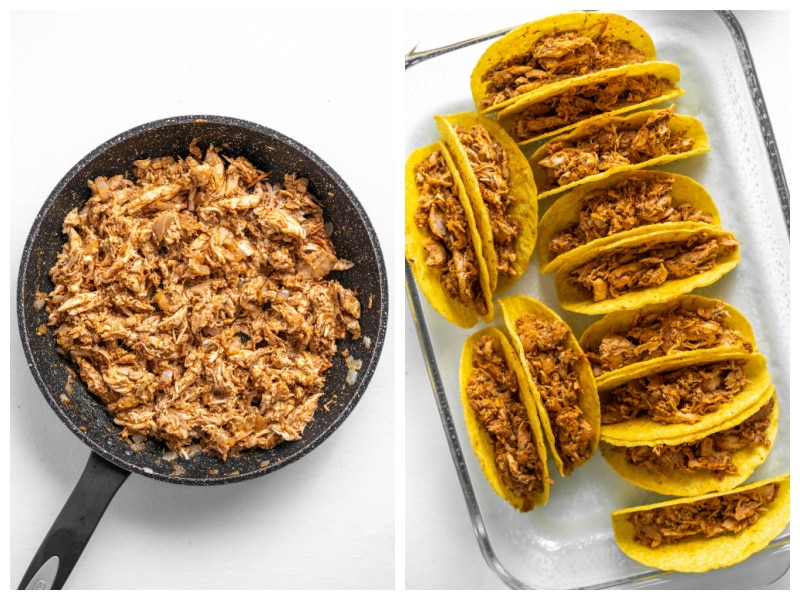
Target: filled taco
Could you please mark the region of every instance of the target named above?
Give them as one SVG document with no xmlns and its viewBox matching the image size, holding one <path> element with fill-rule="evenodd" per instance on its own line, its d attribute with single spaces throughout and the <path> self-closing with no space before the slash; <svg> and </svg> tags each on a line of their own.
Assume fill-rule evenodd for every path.
<svg viewBox="0 0 800 600">
<path fill-rule="evenodd" d="M 634 373 L 645 373 L 653 370 L 659 363 L 694 356 L 730 356 L 750 354 L 757 349 L 755 338 L 751 325 L 743 314 L 722 300 L 687 294 L 670 301 L 646 305 L 640 309 L 613 312 L 590 324 L 581 335 L 580 344 L 588 358 L 601 391 Z"/>
<path fill-rule="evenodd" d="M 648 443 L 676 443 L 688 441 L 715 429 L 759 403 L 770 386 L 770 377 L 764 356 L 759 354 L 729 358 L 693 356 L 665 362 L 646 374 L 637 374 L 629 379 L 599 393 L 601 410 L 601 439 L 620 446 L 633 446 Z"/>
<path fill-rule="evenodd" d="M 656 60 L 656 51 L 652 40 L 644 29 L 633 21 L 619 15 L 596 12 L 571 12 L 550 17 L 515 28 L 489 46 L 478 60 L 471 75 L 470 85 L 475 106 L 481 114 L 497 111 L 538 91 L 543 91 L 559 82 L 579 81 L 582 77 L 605 70 L 620 70 L 629 65 Z"/>
<path fill-rule="evenodd" d="M 618 510 L 610 514 L 616 542 L 622 551 L 636 561 L 647 566 L 667 571 L 700 573 L 737 564 L 763 549 L 785 529 L 790 519 L 790 475 L 784 475 L 762 480 L 729 491 L 664 501 L 648 505 Z"/>
<path fill-rule="evenodd" d="M 569 326 L 557 314 L 535 299 L 522 296 L 512 296 L 498 301 L 509 336 L 527 377 L 537 406 L 544 431 L 560 474 L 566 477 L 591 457 L 596 449 L 600 434 L 600 407 L 595 381 L 588 362 Z"/>
<path fill-rule="evenodd" d="M 507 289 L 525 272 L 536 244 L 538 217 L 537 193 L 530 168 L 524 155 L 497 123 L 475 113 L 466 112 L 434 117 L 442 140 L 452 155 L 463 180 L 473 208 L 493 291 L 498 293 Z"/>
<path fill-rule="evenodd" d="M 525 512 L 547 503 L 550 487 L 545 444 L 536 407 L 524 373 L 511 346 L 503 333 L 496 328 L 487 328 L 471 335 L 463 346 L 460 369 L 460 389 L 466 424 L 473 449 L 485 476 L 496 493 L 520 511 Z"/>
<path fill-rule="evenodd" d="M 666 495 L 679 496 L 691 496 L 720 491 L 727 491 L 743 483 L 767 457 L 777 436 L 779 413 L 779 405 L 774 386 L 770 386 L 759 401 L 731 419 L 686 441 L 653 442 L 631 446 L 619 446 L 600 440 L 601 453 L 612 468 L 624 479 L 642 488 Z"/>
<path fill-rule="evenodd" d="M 643 234 L 660 229 L 688 228 L 709 225 L 719 226 L 721 222 L 714 200 L 703 186 L 687 176 L 654 170 L 636 170 L 618 173 L 570 191 L 560 197 L 546 210 L 539 223 L 537 250 L 541 273 L 553 272 L 563 264 L 592 249 L 634 234 Z"/>
<path fill-rule="evenodd" d="M 568 133 L 555 137 L 537 149 L 529 159 L 540 199 L 569 190 L 574 187 L 602 179 L 613 173 L 655 166 L 707 152 L 711 149 L 708 136 L 701 122 L 695 118 L 687 115 L 675 114 L 674 105 L 664 109 L 640 111 L 626 116 L 605 116 L 580 126 Z"/>
<path fill-rule="evenodd" d="M 576 256 L 574 260 L 565 261 L 555 273 L 555 287 L 559 302 L 564 309 L 583 314 L 605 314 L 622 310 L 630 310 L 673 299 L 699 288 L 711 285 L 735 268 L 741 259 L 738 242 L 731 233 L 710 225 L 699 228 L 692 226 L 673 229 L 666 226 L 643 234 L 633 234 L 603 245 L 587 249 Z"/>
<path fill-rule="evenodd" d="M 496 119 L 518 144 L 523 147 L 548 137 L 562 134 L 579 125 L 587 125 L 601 118 L 629 112 L 673 99 L 683 94 L 684 90 L 677 85 L 680 78 L 680 68 L 674 63 L 655 61 L 633 65 L 625 68 L 602 71 L 580 78 L 576 81 L 567 80 L 529 94 L 499 112 Z"/>
<path fill-rule="evenodd" d="M 413 152 L 407 159 L 405 177 L 405 255 L 420 289 L 434 308 L 451 322 L 462 327 L 473 327 L 481 318 L 490 321 L 493 317 L 492 295 L 488 270 L 482 254 L 482 246 L 471 203 L 456 167 L 443 143 L 437 142 Z"/>
</svg>

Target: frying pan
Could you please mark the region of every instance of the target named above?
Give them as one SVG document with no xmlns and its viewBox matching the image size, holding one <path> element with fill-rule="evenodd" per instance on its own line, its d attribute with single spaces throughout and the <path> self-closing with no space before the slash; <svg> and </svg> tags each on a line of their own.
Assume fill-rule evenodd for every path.
<svg viewBox="0 0 800 600">
<path fill-rule="evenodd" d="M 83 158 L 56 186 L 35 219 L 23 251 L 17 286 L 17 314 L 23 348 L 32 374 L 47 402 L 68 428 L 92 449 L 81 477 L 35 555 L 18 588 L 45 589 L 62 587 L 115 493 L 131 473 L 170 483 L 200 486 L 227 484 L 262 476 L 295 461 L 314 450 L 340 426 L 361 399 L 376 368 L 385 336 L 388 316 L 387 277 L 379 242 L 364 209 L 346 183 L 318 156 L 291 138 L 261 125 L 227 117 L 196 115 L 170 118 L 147 123 L 112 138 Z M 320 402 L 328 410 L 318 410 L 298 441 L 286 442 L 268 450 L 254 449 L 226 461 L 199 453 L 188 459 L 176 459 L 163 444 L 150 440 L 133 452 L 99 399 L 92 395 L 80 379 L 66 389 L 71 361 L 58 353 L 53 334 L 37 335 L 37 330 L 46 322 L 47 312 L 35 306 L 36 291 L 48 292 L 54 289 L 48 273 L 66 238 L 60 231 L 67 212 L 89 199 L 88 179 L 130 172 L 134 160 L 169 155 L 186 157 L 190 142 L 196 138 L 204 151 L 211 142 L 227 156 L 245 156 L 258 168 L 269 173 L 270 182 L 282 182 L 284 173 L 295 173 L 309 179 L 308 188 L 322 206 L 324 217 L 332 226 L 331 238 L 339 256 L 354 263 L 354 268 L 330 275 L 357 292 L 362 305 L 362 338 L 341 340 L 332 366 L 326 373 L 325 395 Z M 349 370 L 341 353 L 346 352 L 363 362 L 354 382 L 348 382 Z"/>
</svg>

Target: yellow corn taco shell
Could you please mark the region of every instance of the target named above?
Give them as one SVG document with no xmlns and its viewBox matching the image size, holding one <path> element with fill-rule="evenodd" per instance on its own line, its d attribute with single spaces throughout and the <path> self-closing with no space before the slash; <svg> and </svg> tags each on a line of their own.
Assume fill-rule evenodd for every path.
<svg viewBox="0 0 800 600">
<path fill-rule="evenodd" d="M 763 395 L 761 400 L 726 422 L 720 424 L 687 441 L 671 440 L 667 443 L 654 443 L 648 444 L 669 461 L 697 462 L 688 456 L 703 456 L 704 452 L 718 453 L 717 447 L 708 443 L 714 435 L 724 436 L 728 433 L 735 433 L 735 428 L 751 418 L 762 419 L 767 412 L 768 425 L 763 434 L 766 441 L 755 446 L 743 447 L 731 453 L 730 460 L 735 467 L 736 473 L 724 472 L 717 475 L 706 469 L 687 471 L 671 468 L 657 469 L 648 467 L 641 463 L 635 464 L 626 458 L 628 447 L 614 445 L 602 440 L 599 446 L 603 457 L 618 475 L 636 486 L 665 495 L 678 496 L 691 496 L 730 490 L 743 483 L 767 457 L 777 436 L 779 415 L 779 405 L 774 386 L 770 386 Z M 690 452 L 681 449 L 688 444 L 694 446 L 694 450 Z M 724 449 L 725 443 L 724 438 L 721 442 Z M 639 445 L 632 447 L 635 452 Z M 770 400 L 773 406 L 769 411 Z"/>
<path fill-rule="evenodd" d="M 489 322 L 493 317 L 493 305 L 488 270 L 482 255 L 482 247 L 472 207 L 461 179 L 449 153 L 440 141 L 410 153 L 407 159 L 405 173 L 405 255 L 418 286 L 433 307 L 451 322 L 465 328 L 472 327 L 482 318 Z M 474 290 L 470 290 L 474 298 L 470 299 L 468 293 L 463 294 L 468 298 L 467 304 L 448 293 L 442 283 L 442 268 L 428 265 L 428 254 L 425 241 L 432 236 L 430 229 L 419 227 L 415 221 L 415 214 L 420 202 L 421 189 L 418 184 L 415 171 L 416 167 L 437 152 L 444 159 L 446 167 L 452 175 L 453 193 L 457 195 L 467 223 L 467 232 L 477 264 L 478 278 Z M 474 287 L 464 283 L 465 287 Z"/>
<path fill-rule="evenodd" d="M 573 261 L 583 253 L 634 234 L 645 234 L 660 229 L 700 228 L 709 225 L 720 226 L 721 220 L 716 205 L 707 190 L 695 180 L 683 175 L 654 170 L 637 170 L 620 172 L 570 191 L 560 197 L 546 210 L 539 223 L 537 250 L 541 273 L 555 272 L 563 263 Z M 687 214 L 676 208 L 686 205 L 692 208 L 689 218 L 698 220 L 678 220 L 677 215 Z M 551 246 L 559 247 L 565 238 L 573 240 L 560 248 L 569 247 L 565 252 L 553 253 Z M 667 195 L 671 198 L 669 209 L 656 203 L 655 197 L 660 199 Z M 581 222 L 582 214 L 592 226 L 576 231 Z M 608 229 L 597 231 L 598 223 Z"/>
<path fill-rule="evenodd" d="M 790 520 L 790 476 L 787 474 L 755 482 L 730 491 L 665 501 L 644 506 L 622 509 L 611 513 L 611 521 L 616 541 L 620 549 L 632 559 L 644 565 L 666 571 L 701 573 L 714 569 L 726 567 L 742 562 L 765 547 L 784 531 Z M 736 533 L 729 533 L 713 537 L 696 536 L 672 543 L 664 543 L 653 548 L 634 541 L 634 526 L 628 519 L 632 514 L 665 507 L 686 507 L 682 512 L 687 513 L 690 505 L 697 503 L 757 489 L 770 484 L 778 484 L 778 489 L 772 502 L 766 505 L 766 509 L 754 524 Z"/>
<path fill-rule="evenodd" d="M 537 411 L 526 377 L 509 342 L 499 329 L 487 328 L 470 335 L 463 347 L 460 368 L 460 389 L 466 425 L 473 450 L 489 483 L 496 493 L 520 511 L 525 512 L 547 503 L 551 481 L 548 473 L 546 449 Z M 468 393 L 470 377 L 475 369 L 476 345 L 487 336 L 493 340 L 493 348 L 513 372 L 518 383 L 516 399 L 524 405 L 529 429 L 519 426 L 513 433 L 513 445 L 527 455 L 532 453 L 539 458 L 539 477 L 535 476 L 535 469 L 515 458 L 501 458 L 502 469 L 523 473 L 534 480 L 513 484 L 514 489 L 505 482 L 499 465 L 497 452 L 498 442 L 494 432 L 490 432 L 479 420 L 476 409 Z M 504 402 L 503 398 L 498 396 L 496 402 Z M 506 409 L 503 414 L 511 414 L 510 410 Z M 508 385 L 499 384 L 504 390 Z M 499 443 L 500 447 L 506 447 L 504 443 Z"/>
<path fill-rule="evenodd" d="M 564 134 L 579 125 L 587 125 L 601 118 L 630 112 L 673 99 L 683 94 L 684 90 L 677 85 L 680 78 L 680 69 L 675 63 L 653 61 L 633 65 L 619 69 L 609 69 L 581 77 L 577 81 L 569 80 L 552 85 L 541 91 L 535 91 L 500 111 L 496 119 L 522 148 L 548 137 Z"/>
<path fill-rule="evenodd" d="M 523 296 L 512 296 L 498 301 L 510 339 L 528 379 L 547 440 L 560 474 L 566 476 L 589 459 L 597 448 L 600 432 L 600 406 L 594 378 L 588 362 L 575 337 L 565 322 L 553 311 L 537 300 Z M 525 351 L 535 345 L 544 348 L 550 343 L 552 329 L 565 334 L 563 341 L 550 347 L 558 348 L 545 361 L 549 368 L 540 369 L 538 364 L 532 365 Z M 528 317 L 537 318 L 543 325 L 537 330 L 524 330 L 520 320 Z M 561 393 L 552 393 L 544 384 L 556 380 L 566 383 Z M 556 370 L 569 372 L 571 377 L 553 376 Z M 538 342 L 528 343 L 535 335 Z"/>
<path fill-rule="evenodd" d="M 636 310 L 623 310 L 607 314 L 587 327 L 580 338 L 580 344 L 592 364 L 599 391 L 611 388 L 635 374 L 647 373 L 666 361 L 691 357 L 730 357 L 749 354 L 757 350 L 755 336 L 747 318 L 735 308 L 721 300 L 691 294 L 687 294 L 667 302 L 650 304 Z"/>
<path fill-rule="evenodd" d="M 434 117 L 441 137 L 451 154 L 464 182 L 472 205 L 483 246 L 483 253 L 489 272 L 493 292 L 499 293 L 509 288 L 526 270 L 536 244 L 538 217 L 537 191 L 526 158 L 505 132 L 495 121 L 471 112 Z M 456 129 L 471 131 L 475 126 L 480 133 L 485 132 L 489 139 L 500 146 L 507 156 L 507 168 L 497 168 L 486 157 L 494 154 L 494 149 L 488 152 L 482 147 L 477 151 L 467 148 L 460 140 Z M 507 189 L 507 193 L 494 193 L 501 189 Z M 484 197 L 491 199 L 488 205 Z"/>
<path fill-rule="evenodd" d="M 598 70 L 619 68 L 638 62 L 656 60 L 656 49 L 648 33 L 636 23 L 619 15 L 596 12 L 571 12 L 546 18 L 517 27 L 490 45 L 478 60 L 469 80 L 475 106 L 482 113 L 497 111 L 535 91 L 544 91 L 549 86 L 566 81 L 575 81 Z M 506 83 L 517 82 L 524 73 L 517 69 L 494 76 L 493 72 L 505 65 L 527 65 L 533 68 L 522 87 L 513 90 L 506 88 Z M 562 57 L 568 64 L 560 63 Z"/>
<path fill-rule="evenodd" d="M 565 261 L 555 273 L 555 287 L 559 303 L 565 310 L 585 314 L 596 315 L 640 308 L 646 305 L 668 301 L 714 283 L 736 267 L 741 258 L 739 244 L 732 233 L 710 226 L 698 228 L 692 227 L 676 229 L 663 228 L 640 235 L 633 234 L 613 242 L 586 250 L 573 260 Z M 677 251 L 682 258 L 667 258 L 666 253 Z M 706 270 L 690 268 L 694 261 Z"/>
<path fill-rule="evenodd" d="M 603 179 L 614 173 L 656 166 L 708 152 L 710 148 L 708 136 L 701 122 L 692 116 L 675 114 L 674 105 L 665 109 L 640 111 L 629 115 L 604 117 L 578 127 L 570 132 L 553 138 L 538 148 L 529 159 L 540 199 L 586 184 Z"/>
<path fill-rule="evenodd" d="M 682 443 L 694 439 L 718 428 L 725 423 L 758 404 L 768 390 L 771 381 L 764 356 L 760 354 L 753 354 L 746 357 L 719 357 L 715 359 L 699 356 L 691 356 L 662 363 L 655 369 L 645 374 L 637 374 L 620 383 L 614 389 L 635 381 L 677 371 L 688 367 L 705 366 L 729 360 L 744 361 L 743 370 L 746 381 L 744 387 L 735 394 L 730 402 L 722 404 L 715 410 L 702 415 L 695 422 L 669 423 L 658 423 L 645 414 L 620 422 L 603 424 L 601 428 L 601 439 L 618 446 L 634 446 L 649 443 Z M 599 394 L 602 413 L 607 402 L 608 395 L 612 390 L 605 390 Z"/>
</svg>

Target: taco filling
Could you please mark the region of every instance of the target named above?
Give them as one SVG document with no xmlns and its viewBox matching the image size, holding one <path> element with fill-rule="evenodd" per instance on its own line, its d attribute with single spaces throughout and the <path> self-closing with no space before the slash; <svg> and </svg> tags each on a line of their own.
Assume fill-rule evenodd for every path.
<svg viewBox="0 0 800 600">
<path fill-rule="evenodd" d="M 746 386 L 747 380 L 743 370 L 744 361 L 729 360 L 703 365 L 686 367 L 633 380 L 612 390 L 602 402 L 601 423 L 607 425 L 624 422 L 639 417 L 645 417 L 662 424 L 695 423 L 704 415 L 716 411 L 723 405 L 731 402 L 734 396 Z"/>
<path fill-rule="evenodd" d="M 458 196 L 458 190 L 453 176 L 440 152 L 435 150 L 430 156 L 415 166 L 415 180 L 419 190 L 419 203 L 414 216 L 415 225 L 428 234 L 425 238 L 426 265 L 441 270 L 441 285 L 449 295 L 482 315 L 486 315 L 488 310 L 487 303 L 480 283 L 478 259 L 472 242 L 466 214 Z"/>
<path fill-rule="evenodd" d="M 581 391 L 576 365 L 580 357 L 566 344 L 570 328 L 564 321 L 549 321 L 529 315 L 517 319 L 515 327 L 533 378 L 534 383 L 549 417 L 559 455 L 563 461 L 565 474 L 571 472 L 574 467 L 588 459 L 593 451 L 592 443 L 595 435 L 595 430 L 585 417 L 579 403 L 578 395 Z"/>
<path fill-rule="evenodd" d="M 567 282 L 582 291 L 586 297 L 598 302 L 637 290 L 659 286 L 669 280 L 684 279 L 712 269 L 716 266 L 718 259 L 735 251 L 740 244 L 730 234 L 718 235 L 702 230 L 681 242 L 659 242 L 621 249 L 605 253 L 572 270 L 567 277 Z"/>
<path fill-rule="evenodd" d="M 488 70 L 481 79 L 486 83 L 486 97 L 481 100 L 478 107 L 481 111 L 554 82 L 611 68 L 648 61 L 650 57 L 626 41 L 600 36 L 593 39 L 576 30 L 566 31 L 555 31 L 538 39 L 527 52 L 500 62 Z"/>
<path fill-rule="evenodd" d="M 711 214 L 695 209 L 688 202 L 673 207 L 672 189 L 674 178 L 669 176 L 655 178 L 639 173 L 621 181 L 609 189 L 599 190 L 589 193 L 581 200 L 578 212 L 578 222 L 553 236 L 549 243 L 550 259 L 582 246 L 594 240 L 603 238 L 639 227 L 658 223 L 677 222 L 693 222 L 712 223 L 714 218 Z"/>
<path fill-rule="evenodd" d="M 768 509 L 768 505 L 777 497 L 780 484 L 776 481 L 766 485 L 744 491 L 715 496 L 692 502 L 679 503 L 631 513 L 627 518 L 634 525 L 634 541 L 645 546 L 655 548 L 663 544 L 677 543 L 688 538 L 709 538 L 727 534 L 734 534 L 753 526 Z"/>
<path fill-rule="evenodd" d="M 523 499 L 523 511 L 531 510 L 534 505 L 534 495 L 543 493 L 545 488 L 544 465 L 539 455 L 526 408 L 519 397 L 519 384 L 516 374 L 508 366 L 493 337 L 488 335 L 482 337 L 475 345 L 473 353 L 473 369 L 467 381 L 466 390 L 468 401 L 479 423 L 490 435 L 494 443 L 495 462 L 503 483 L 513 494 Z"/>
<path fill-rule="evenodd" d="M 772 397 L 761 409 L 740 424 L 727 430 L 715 433 L 694 442 L 676 445 L 657 444 L 653 446 L 638 446 L 625 448 L 625 458 L 628 463 L 635 466 L 642 466 L 657 473 L 666 474 L 677 472 L 694 473 L 701 471 L 709 472 L 715 479 L 722 480 L 725 475 L 738 475 L 739 471 L 733 460 L 733 454 L 742 449 L 771 444 L 767 431 L 770 425 L 770 418 L 776 399 Z"/>
<path fill-rule="evenodd" d="M 527 140 L 569 126 L 597 115 L 626 108 L 658 97 L 674 87 L 669 80 L 652 74 L 636 75 L 627 75 L 623 74 L 604 81 L 567 88 L 560 93 L 533 104 L 514 117 L 511 131 L 518 140 Z"/>
<path fill-rule="evenodd" d="M 509 158 L 505 148 L 491 137 L 488 130 L 479 123 L 468 129 L 457 124 L 452 127 L 465 150 L 471 167 L 477 179 L 481 195 L 489 215 L 494 246 L 497 256 L 497 273 L 502 276 L 513 277 L 517 274 L 513 264 L 516 259 L 515 242 L 520 233 L 521 225 L 518 220 L 508 214 L 511 207 L 516 201 L 510 192 L 509 183 L 510 179 Z"/>
<path fill-rule="evenodd" d="M 543 191 L 559 186 L 563 186 L 618 166 L 637 164 L 662 156 L 687 152 L 693 148 L 695 139 L 670 131 L 668 123 L 674 113 L 674 106 L 653 113 L 642 125 L 625 125 L 618 122 L 611 122 L 594 126 L 585 135 L 572 139 L 556 139 L 546 144 L 547 154 L 539 163 L 546 171 L 551 183 Z"/>
<path fill-rule="evenodd" d="M 587 356 L 596 376 L 633 364 L 683 351 L 712 348 L 739 348 L 751 353 L 753 345 L 737 331 L 724 324 L 729 315 L 722 301 L 708 307 L 685 308 L 678 303 L 657 314 L 636 313 L 630 327 L 624 334 L 610 333 L 602 338 L 596 351 L 586 351 Z"/>
</svg>

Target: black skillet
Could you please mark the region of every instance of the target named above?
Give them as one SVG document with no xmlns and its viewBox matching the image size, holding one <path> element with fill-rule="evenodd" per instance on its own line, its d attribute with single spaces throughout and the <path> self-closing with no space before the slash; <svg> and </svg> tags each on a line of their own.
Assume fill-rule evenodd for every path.
<svg viewBox="0 0 800 600">
<path fill-rule="evenodd" d="M 17 309 L 21 339 L 31 371 L 45 399 L 70 430 L 91 448 L 90 458 L 78 483 L 41 545 L 20 584 L 20 589 L 61 588 L 113 497 L 130 473 L 178 484 L 205 486 L 232 483 L 264 475 L 300 458 L 318 446 L 345 420 L 361 398 L 376 368 L 386 331 L 388 313 L 387 278 L 379 242 L 367 216 L 353 192 L 323 160 L 295 141 L 266 127 L 232 118 L 212 116 L 182 116 L 145 124 L 112 138 L 81 160 L 57 185 L 38 214 L 27 239 L 19 271 Z M 35 307 L 36 291 L 49 292 L 53 287 L 48 274 L 65 240 L 60 228 L 67 212 L 89 199 L 88 179 L 129 172 L 135 159 L 168 155 L 186 157 L 191 140 L 197 139 L 203 151 L 211 142 L 227 156 L 246 156 L 256 167 L 270 173 L 268 180 L 280 183 L 285 173 L 296 173 L 309 179 L 309 190 L 323 207 L 325 220 L 332 224 L 331 237 L 339 256 L 354 262 L 355 268 L 334 275 L 347 287 L 357 290 L 362 306 L 362 339 L 339 342 L 339 351 L 327 373 L 326 394 L 320 403 L 328 410 L 318 410 L 300 440 L 283 444 L 271 450 L 254 450 L 224 461 L 200 453 L 188 459 L 174 459 L 163 444 L 150 441 L 133 451 L 98 399 L 92 396 L 80 380 L 65 391 L 70 361 L 59 354 L 52 333 L 36 333 L 46 321 L 46 310 Z M 344 351 L 364 361 L 353 384 L 347 383 L 348 367 L 340 353 Z M 70 402 L 61 401 L 66 393 Z"/>
</svg>

